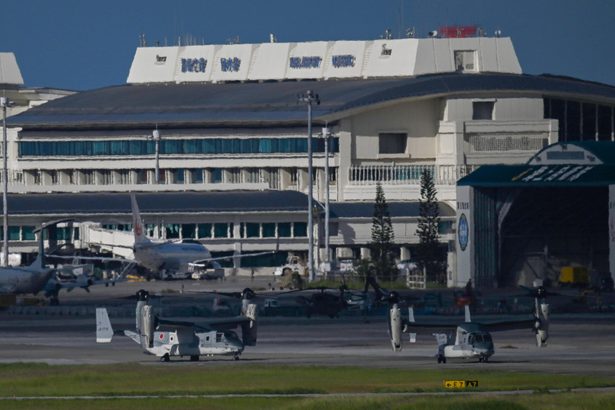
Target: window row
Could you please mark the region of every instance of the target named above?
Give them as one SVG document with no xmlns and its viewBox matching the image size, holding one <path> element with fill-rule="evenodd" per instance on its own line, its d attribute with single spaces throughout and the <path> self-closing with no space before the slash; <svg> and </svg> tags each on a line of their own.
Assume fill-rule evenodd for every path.
<svg viewBox="0 0 615 410">
<path fill-rule="evenodd" d="M 600 140 L 615 140 L 615 107 L 571 100 L 566 100 L 550 98 L 544 98 L 544 118 L 557 119 L 559 124 L 559 141 Z"/>
<path fill-rule="evenodd" d="M 191 224 L 166 224 L 160 225 L 146 224 L 146 235 L 153 238 L 180 239 L 243 238 L 288 238 L 307 237 L 307 223 L 303 222 L 257 223 L 248 222 L 246 223 L 240 223 L 237 227 L 232 223 L 213 223 Z M 103 224 L 102 228 L 123 231 L 132 231 L 132 224 Z"/>
<path fill-rule="evenodd" d="M 32 241 L 36 240 L 36 236 L 34 232 L 36 228 L 33 226 L 8 226 L 8 239 L 12 241 Z M 45 239 L 64 240 L 79 240 L 79 231 L 78 227 L 56 227 L 56 229 L 51 231 L 53 233 L 49 234 L 49 230 L 45 230 Z M 4 240 L 4 233 L 2 227 L 0 227 L 0 240 Z"/>
<path fill-rule="evenodd" d="M 191 154 L 257 154 L 280 153 L 307 153 L 307 138 L 227 138 L 221 139 L 206 138 L 202 139 L 161 139 L 160 144 L 160 155 Z M 19 157 L 38 156 L 126 156 L 155 155 L 155 142 L 151 140 L 112 140 L 80 141 L 20 141 L 18 145 Z M 324 139 L 314 138 L 312 142 L 312 151 L 317 152 L 325 152 Z M 331 138 L 329 145 L 330 152 L 338 152 L 339 148 L 338 138 Z"/>
</svg>

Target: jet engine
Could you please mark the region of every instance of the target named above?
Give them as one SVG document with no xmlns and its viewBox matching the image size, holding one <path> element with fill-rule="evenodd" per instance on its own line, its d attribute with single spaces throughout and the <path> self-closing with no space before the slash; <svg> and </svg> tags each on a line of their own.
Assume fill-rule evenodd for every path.
<svg viewBox="0 0 615 410">
<path fill-rule="evenodd" d="M 535 300 L 535 329 L 537 346 L 542 347 L 546 346 L 548 337 L 549 319 L 549 305 L 543 302 L 544 300 L 540 301 L 537 297 Z"/>
<path fill-rule="evenodd" d="M 402 325 L 401 313 L 398 306 L 395 302 L 390 308 L 389 313 L 389 333 L 391 340 L 393 351 L 401 351 L 402 347 L 401 343 Z"/>
<path fill-rule="evenodd" d="M 248 304 L 243 315 L 251 320 L 248 322 L 242 323 L 242 341 L 245 346 L 255 346 L 257 339 L 257 324 L 256 320 L 257 316 L 257 304 Z"/>
</svg>

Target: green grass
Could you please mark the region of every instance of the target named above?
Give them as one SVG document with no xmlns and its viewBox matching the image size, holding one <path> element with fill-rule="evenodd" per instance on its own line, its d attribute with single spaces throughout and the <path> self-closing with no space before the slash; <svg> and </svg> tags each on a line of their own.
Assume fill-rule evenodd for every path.
<svg viewBox="0 0 615 410">
<path fill-rule="evenodd" d="M 35 400 L 0 402 L 0 408 L 8 408 L 18 410 L 38 410 L 42 408 L 52 410 L 81 410 L 85 408 L 95 410 L 135 410 L 139 409 L 156 410 L 180 409 L 184 410 L 203 409 L 248 409 L 257 410 L 261 409 L 332 410 L 361 409 L 367 410 L 380 409 L 459 410 L 537 410 L 592 410 L 597 409 L 602 410 L 615 409 L 615 393 L 563 393 L 561 394 L 536 394 L 521 396 L 499 396 L 487 397 L 465 396 L 429 397 L 338 398 L 202 398 L 176 399 L 162 398 L 137 400 L 133 399 L 91 400 L 59 400 L 45 401 Z"/>
<path fill-rule="evenodd" d="M 578 375 L 548 375 L 536 373 L 499 372 L 487 370 L 463 370 L 442 368 L 427 370 L 399 369 L 381 369 L 353 367 L 295 366 L 270 366 L 243 364 L 224 366 L 217 364 L 193 366 L 180 363 L 163 365 L 130 363 L 118 365 L 51 366 L 43 364 L 0 364 L 0 396 L 122 395 L 155 394 L 160 395 L 234 393 L 251 394 L 274 393 L 290 394 L 297 393 L 416 392 L 444 391 L 442 385 L 443 379 L 466 380 L 479 380 L 479 390 L 522 390 L 567 389 L 577 387 L 615 386 L 615 378 Z"/>
</svg>

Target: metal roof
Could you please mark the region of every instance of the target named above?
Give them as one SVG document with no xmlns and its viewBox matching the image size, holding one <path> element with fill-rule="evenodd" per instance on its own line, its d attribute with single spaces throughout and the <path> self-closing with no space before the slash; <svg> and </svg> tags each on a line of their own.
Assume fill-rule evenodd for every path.
<svg viewBox="0 0 615 410">
<path fill-rule="evenodd" d="M 375 202 L 343 202 L 339 203 L 330 203 L 331 218 L 373 218 Z M 387 202 L 389 212 L 391 217 L 420 217 L 419 208 L 420 203 L 417 201 L 412 202 Z M 453 217 L 456 215 L 454 209 L 444 202 L 439 202 L 440 217 Z"/>
<path fill-rule="evenodd" d="M 295 125 L 306 121 L 306 106 L 298 101 L 297 95 L 311 89 L 320 95 L 321 104 L 313 107 L 314 122 L 330 121 L 341 117 L 345 111 L 406 98 L 488 92 L 508 92 L 535 95 L 558 95 L 579 98 L 588 98 L 615 103 L 615 86 L 564 77 L 490 73 L 473 74 L 447 73 L 402 78 L 307 81 L 224 83 L 217 84 L 205 83 L 122 85 L 82 92 L 46 103 L 10 118 L 9 125 L 27 128 L 92 128 L 149 127 L 157 123 L 160 127 L 231 126 L 248 126 Z"/>
<path fill-rule="evenodd" d="M 489 187 L 493 188 L 526 187 L 580 187 L 607 186 L 615 183 L 615 165 L 525 165 L 484 165 L 458 181 L 458 186 Z"/>
<path fill-rule="evenodd" d="M 141 213 L 229 213 L 252 212 L 305 212 L 307 208 L 307 195 L 294 191 L 234 191 L 188 192 L 135 193 Z M 9 194 L 8 199 L 9 215 L 65 215 L 118 214 L 131 214 L 130 193 L 49 193 L 37 194 L 30 193 L 26 194 Z"/>
</svg>

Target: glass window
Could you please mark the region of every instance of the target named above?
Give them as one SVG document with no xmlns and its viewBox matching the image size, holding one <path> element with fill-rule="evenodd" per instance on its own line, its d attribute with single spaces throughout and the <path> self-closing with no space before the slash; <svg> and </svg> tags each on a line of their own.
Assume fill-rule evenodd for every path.
<svg viewBox="0 0 615 410">
<path fill-rule="evenodd" d="M 608 106 L 599 106 L 598 113 L 598 136 L 600 140 L 607 140 L 607 141 L 611 139 L 612 113 L 612 109 Z"/>
<path fill-rule="evenodd" d="M 596 132 L 596 105 L 591 103 L 582 103 L 583 117 L 583 130 L 582 135 L 584 140 L 595 140 Z"/>
<path fill-rule="evenodd" d="M 306 237 L 307 235 L 307 223 L 301 222 L 295 222 L 294 225 L 294 237 Z"/>
<path fill-rule="evenodd" d="M 256 238 L 260 237 L 260 224 L 258 223 L 246 223 L 245 226 L 245 234 L 247 238 Z"/>
<path fill-rule="evenodd" d="M 467 71 L 476 71 L 476 51 L 472 50 L 455 50 L 454 52 L 455 70 L 460 72 Z"/>
<path fill-rule="evenodd" d="M 147 170 L 143 169 L 138 169 L 140 170 L 136 170 L 136 183 L 139 184 L 147 184 Z"/>
<path fill-rule="evenodd" d="M 198 231 L 198 238 L 211 238 L 212 236 L 212 224 L 199 224 L 197 225 Z"/>
<path fill-rule="evenodd" d="M 473 113 L 472 120 L 493 120 L 494 101 L 473 101 Z"/>
<path fill-rule="evenodd" d="M 35 227 L 33 226 L 22 226 L 22 236 L 23 240 L 36 240 L 36 235 L 35 237 L 34 231 Z"/>
<path fill-rule="evenodd" d="M 190 174 L 191 182 L 194 183 L 203 183 L 203 170 L 199 168 L 200 169 L 190 169 Z"/>
<path fill-rule="evenodd" d="M 379 154 L 402 154 L 406 152 L 407 137 L 407 133 L 379 133 Z"/>
<path fill-rule="evenodd" d="M 212 169 L 211 170 L 211 183 L 221 183 L 222 181 L 222 169 L 218 168 L 214 168 Z"/>
<path fill-rule="evenodd" d="M 225 238 L 229 237 L 228 230 L 229 226 L 225 223 L 215 223 L 214 226 L 214 238 Z"/>
<path fill-rule="evenodd" d="M 185 239 L 196 239 L 196 225 L 194 224 L 182 224 L 181 226 L 182 234 L 182 238 Z"/>
<path fill-rule="evenodd" d="M 20 240 L 20 227 L 18 226 L 9 226 L 8 233 L 9 240 Z"/>
<path fill-rule="evenodd" d="M 169 239 L 175 239 L 180 238 L 180 225 L 178 224 L 166 224 L 165 227 L 166 238 Z"/>
<path fill-rule="evenodd" d="M 183 184 L 184 182 L 184 169 L 182 168 L 178 169 L 176 169 L 172 170 L 173 183 L 179 184 Z"/>
<path fill-rule="evenodd" d="M 574 101 L 567 101 L 566 120 L 566 141 L 577 141 L 581 139 L 581 103 Z"/>
<path fill-rule="evenodd" d="M 275 237 L 276 229 L 276 224 L 274 223 L 263 223 L 262 226 L 262 236 L 265 237 L 269 238 L 271 237 Z"/>
<path fill-rule="evenodd" d="M 286 238 L 291 237 L 291 224 L 289 223 L 278 223 L 278 237 Z"/>
</svg>

